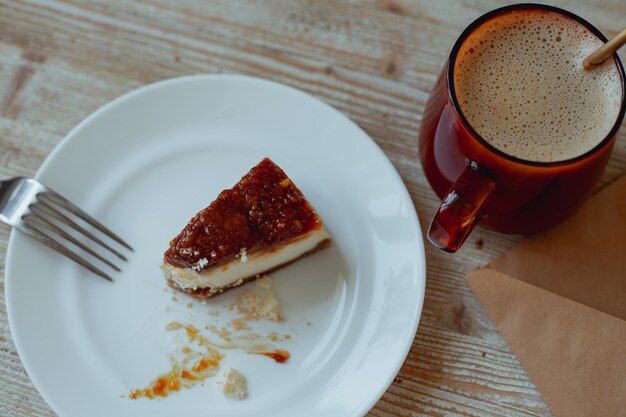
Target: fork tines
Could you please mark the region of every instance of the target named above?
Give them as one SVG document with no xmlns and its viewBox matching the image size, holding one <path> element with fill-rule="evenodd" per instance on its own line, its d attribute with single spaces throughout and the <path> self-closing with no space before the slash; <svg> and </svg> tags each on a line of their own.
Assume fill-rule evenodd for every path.
<svg viewBox="0 0 626 417">
<path fill-rule="evenodd" d="M 112 246 L 117 244 L 131 251 L 133 250 L 127 243 L 89 215 L 66 199 L 50 189 L 45 189 L 36 195 L 29 207 L 29 211 L 22 217 L 23 226 L 22 230 L 32 237 L 56 251 L 66 256 L 96 274 L 112 282 L 111 276 L 82 256 L 67 247 L 62 241 L 66 241 L 116 271 L 121 271 L 118 266 L 90 246 L 79 239 L 74 235 L 81 234 L 120 260 L 127 261 L 126 256 Z M 92 232 L 77 222 L 81 221 L 95 230 Z M 111 243 L 104 242 L 107 238 Z M 75 233 L 71 233 L 72 229 Z"/>
</svg>

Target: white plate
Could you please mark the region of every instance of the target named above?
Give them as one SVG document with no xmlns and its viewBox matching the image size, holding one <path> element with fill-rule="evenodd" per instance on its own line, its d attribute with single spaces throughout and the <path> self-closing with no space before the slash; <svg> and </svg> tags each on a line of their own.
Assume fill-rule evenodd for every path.
<svg viewBox="0 0 626 417">
<path fill-rule="evenodd" d="M 328 105 L 297 90 L 271 82 L 241 76 L 207 75 L 168 80 L 138 89 L 101 108 L 73 129 L 42 166 L 37 177 L 78 204 L 128 240 L 136 251 L 111 285 L 21 234 L 12 232 L 6 261 L 6 295 L 10 326 L 23 364 L 40 393 L 59 416 L 277 416 L 362 416 L 381 398 L 403 362 L 414 337 L 421 312 L 425 285 L 424 249 L 415 211 L 404 185 L 385 155 L 360 128 Z M 227 293 L 204 305 L 185 308 L 186 299 L 175 303 L 158 267 L 167 244 L 196 212 L 205 207 L 222 189 L 230 187 L 264 156 L 269 156 L 294 180 L 321 215 L 334 239 L 334 246 L 271 275 L 287 323 L 253 322 L 255 330 L 290 333 L 294 338 L 279 345 L 291 353 L 291 360 L 281 365 L 261 356 L 230 350 L 222 361 L 222 370 L 232 365 L 248 378 L 249 398 L 241 402 L 229 399 L 215 389 L 215 377 L 198 386 L 159 400 L 127 399 L 130 388 L 146 386 L 154 377 L 170 368 L 167 356 L 175 339 L 163 326 L 176 319 L 200 326 L 219 320 L 206 312 L 227 307 L 240 289 Z"/>
</svg>

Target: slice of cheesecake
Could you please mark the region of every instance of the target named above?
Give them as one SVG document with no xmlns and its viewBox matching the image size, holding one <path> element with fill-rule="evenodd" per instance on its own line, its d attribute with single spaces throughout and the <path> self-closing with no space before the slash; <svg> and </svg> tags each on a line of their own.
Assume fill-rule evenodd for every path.
<svg viewBox="0 0 626 417">
<path fill-rule="evenodd" d="M 248 172 L 233 188 L 222 191 L 214 202 L 194 216 L 178 236 L 173 239 L 164 255 L 162 269 L 170 286 L 200 299 L 205 299 L 274 271 L 330 245 L 330 237 L 322 221 L 302 193 L 280 168 L 266 157 Z"/>
</svg>

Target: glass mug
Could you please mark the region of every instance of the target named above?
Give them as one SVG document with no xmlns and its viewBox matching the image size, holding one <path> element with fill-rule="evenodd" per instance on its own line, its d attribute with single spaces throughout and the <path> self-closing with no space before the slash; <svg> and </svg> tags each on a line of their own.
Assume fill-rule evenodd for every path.
<svg viewBox="0 0 626 417">
<path fill-rule="evenodd" d="M 555 12 L 570 18 L 582 25 L 605 43 L 606 38 L 600 31 L 583 19 L 562 9 L 539 4 L 518 4 L 494 10 L 477 19 L 459 37 L 437 81 L 426 106 L 419 137 L 419 148 L 423 170 L 430 184 L 442 201 L 428 231 L 427 237 L 437 247 L 449 252 L 457 251 L 476 225 L 505 233 L 527 234 L 544 230 L 561 222 L 576 212 L 591 194 L 604 171 L 615 141 L 615 136 L 623 118 L 625 109 L 624 90 L 624 69 L 616 54 L 613 58 L 618 69 L 622 90 L 619 115 L 608 135 L 589 151 L 571 159 L 554 162 L 538 162 L 523 160 L 503 152 L 489 144 L 472 127 L 462 112 L 455 93 L 453 71 L 460 48 L 469 35 L 483 23 L 504 13 L 517 10 Z"/>
</svg>

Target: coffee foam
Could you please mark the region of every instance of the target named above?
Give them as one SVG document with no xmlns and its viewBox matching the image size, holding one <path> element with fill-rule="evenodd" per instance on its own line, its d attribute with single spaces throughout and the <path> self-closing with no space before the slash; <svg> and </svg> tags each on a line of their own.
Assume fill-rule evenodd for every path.
<svg viewBox="0 0 626 417">
<path fill-rule="evenodd" d="M 535 11 L 515 11 L 500 15 L 484 23 L 469 36 L 459 50 L 454 69 L 454 84 L 456 96 L 463 113 L 472 127 L 491 145 L 508 154 L 521 159 L 540 162 L 554 162 L 574 158 L 591 150 L 607 136 L 619 116 L 622 96 L 622 86 L 617 66 L 612 58 L 591 71 L 583 70 L 582 60 L 604 43 L 576 21 L 553 12 Z"/>
</svg>

